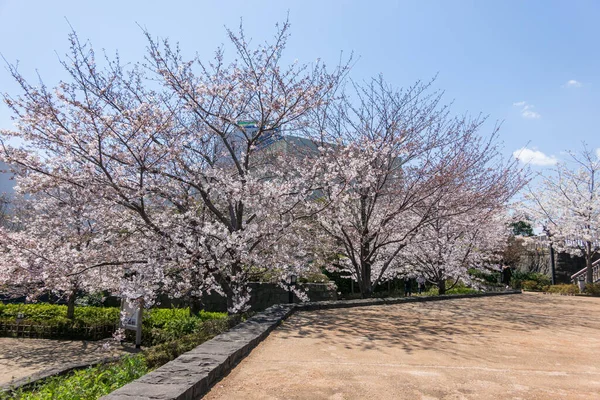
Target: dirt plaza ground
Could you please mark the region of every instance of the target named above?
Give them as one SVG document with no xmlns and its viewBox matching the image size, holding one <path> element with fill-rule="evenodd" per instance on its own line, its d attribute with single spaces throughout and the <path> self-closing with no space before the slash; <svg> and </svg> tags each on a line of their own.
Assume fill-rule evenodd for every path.
<svg viewBox="0 0 600 400">
<path fill-rule="evenodd" d="M 600 399 L 600 298 L 574 297 L 537 294 L 519 294 L 495 297 L 317 311 L 296 313 L 279 327 L 227 376 L 213 387 L 205 399 L 511 399 Z"/>
</svg>

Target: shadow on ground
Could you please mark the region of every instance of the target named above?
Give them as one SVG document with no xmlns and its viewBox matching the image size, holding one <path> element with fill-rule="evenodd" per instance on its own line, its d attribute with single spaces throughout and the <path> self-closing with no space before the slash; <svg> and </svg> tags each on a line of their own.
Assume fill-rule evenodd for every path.
<svg viewBox="0 0 600 400">
<path fill-rule="evenodd" d="M 452 343 L 457 336 L 468 336 L 471 341 L 482 343 L 492 340 L 503 340 L 493 334 L 512 330 L 527 336 L 542 328 L 551 328 L 563 332 L 583 328 L 600 329 L 600 315 L 590 312 L 590 306 L 600 306 L 600 298 L 571 297 L 571 301 L 565 302 L 565 298 L 550 295 L 522 294 L 483 298 L 460 299 L 443 301 L 354 308 L 342 310 L 326 310 L 296 314 L 279 328 L 280 338 L 313 338 L 329 344 L 357 350 L 369 350 L 380 349 L 384 352 L 386 346 L 400 347 L 409 354 L 416 350 L 437 350 L 452 353 Z"/>
<path fill-rule="evenodd" d="M 90 362 L 124 353 L 132 353 L 136 351 L 133 346 L 123 346 L 112 343 L 112 348 L 108 351 L 103 349 L 103 344 L 111 340 L 93 341 L 72 341 L 41 339 L 11 338 L 0 338 L 0 369 L 2 375 L 9 374 L 20 377 L 19 369 L 30 371 L 44 370 L 46 368 L 81 362 Z"/>
</svg>

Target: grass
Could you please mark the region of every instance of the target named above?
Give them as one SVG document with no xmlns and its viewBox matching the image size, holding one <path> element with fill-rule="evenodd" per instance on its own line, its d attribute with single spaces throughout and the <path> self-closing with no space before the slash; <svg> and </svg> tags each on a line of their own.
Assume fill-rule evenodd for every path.
<svg viewBox="0 0 600 400">
<path fill-rule="evenodd" d="M 142 376 L 150 371 L 143 355 L 125 356 L 119 361 L 76 371 L 64 376 L 58 376 L 45 379 L 39 383 L 24 389 L 19 389 L 11 393 L 0 394 L 0 398 L 4 399 L 35 400 L 70 400 L 97 399 Z"/>
<path fill-rule="evenodd" d="M 125 357 L 119 361 L 72 372 L 66 375 L 49 378 L 43 380 L 23 389 L 19 389 L 9 393 L 0 394 L 0 399 L 13 400 L 84 400 L 97 399 L 129 383 L 199 345 L 217 335 L 224 332 L 242 320 L 242 316 L 222 317 L 221 313 L 206 313 L 202 316 L 206 318 L 193 333 L 179 337 L 175 340 L 151 347 L 138 354 Z"/>
<path fill-rule="evenodd" d="M 446 290 L 446 295 L 471 294 L 481 293 L 478 290 L 462 286 L 461 286 Z M 439 296 L 439 291 L 437 287 L 432 287 L 428 290 L 422 293 L 418 296 Z"/>
</svg>

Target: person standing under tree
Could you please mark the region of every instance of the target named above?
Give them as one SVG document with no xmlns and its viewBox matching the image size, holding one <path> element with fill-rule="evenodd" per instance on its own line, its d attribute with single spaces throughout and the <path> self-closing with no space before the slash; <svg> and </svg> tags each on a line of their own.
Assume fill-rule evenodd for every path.
<svg viewBox="0 0 600 400">
<path fill-rule="evenodd" d="M 512 271 L 510 267 L 511 266 L 503 266 L 503 268 L 501 274 L 502 283 L 505 285 L 506 285 L 507 290 L 509 288 L 512 275 Z"/>
<path fill-rule="evenodd" d="M 407 276 L 407 277 L 404 278 L 404 296 L 407 297 L 412 295 L 412 285 L 411 278 Z"/>
</svg>

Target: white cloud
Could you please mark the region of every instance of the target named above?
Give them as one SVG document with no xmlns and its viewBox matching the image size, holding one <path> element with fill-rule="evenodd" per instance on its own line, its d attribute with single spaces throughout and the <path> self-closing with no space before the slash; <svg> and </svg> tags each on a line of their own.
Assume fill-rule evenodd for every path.
<svg viewBox="0 0 600 400">
<path fill-rule="evenodd" d="M 552 156 L 548 156 L 544 153 L 538 150 L 523 147 L 514 151 L 513 154 L 514 158 L 525 164 L 528 164 L 540 166 L 546 166 L 555 165 L 558 161 L 557 157 Z"/>
<path fill-rule="evenodd" d="M 513 103 L 513 106 L 520 107 L 521 109 L 521 115 L 523 118 L 532 119 L 537 119 L 541 118 L 541 114 L 537 112 L 533 111 L 534 105 L 528 104 L 528 103 L 524 101 L 519 101 L 521 102 L 517 102 Z"/>
<path fill-rule="evenodd" d="M 541 118 L 541 115 L 538 113 L 534 111 L 528 110 L 522 110 L 521 114 L 523 118 L 532 119 L 537 119 Z"/>
<path fill-rule="evenodd" d="M 563 87 L 568 88 L 578 88 L 582 86 L 582 83 L 576 80 L 572 80 L 574 79 L 567 81 L 563 86 Z"/>
</svg>

